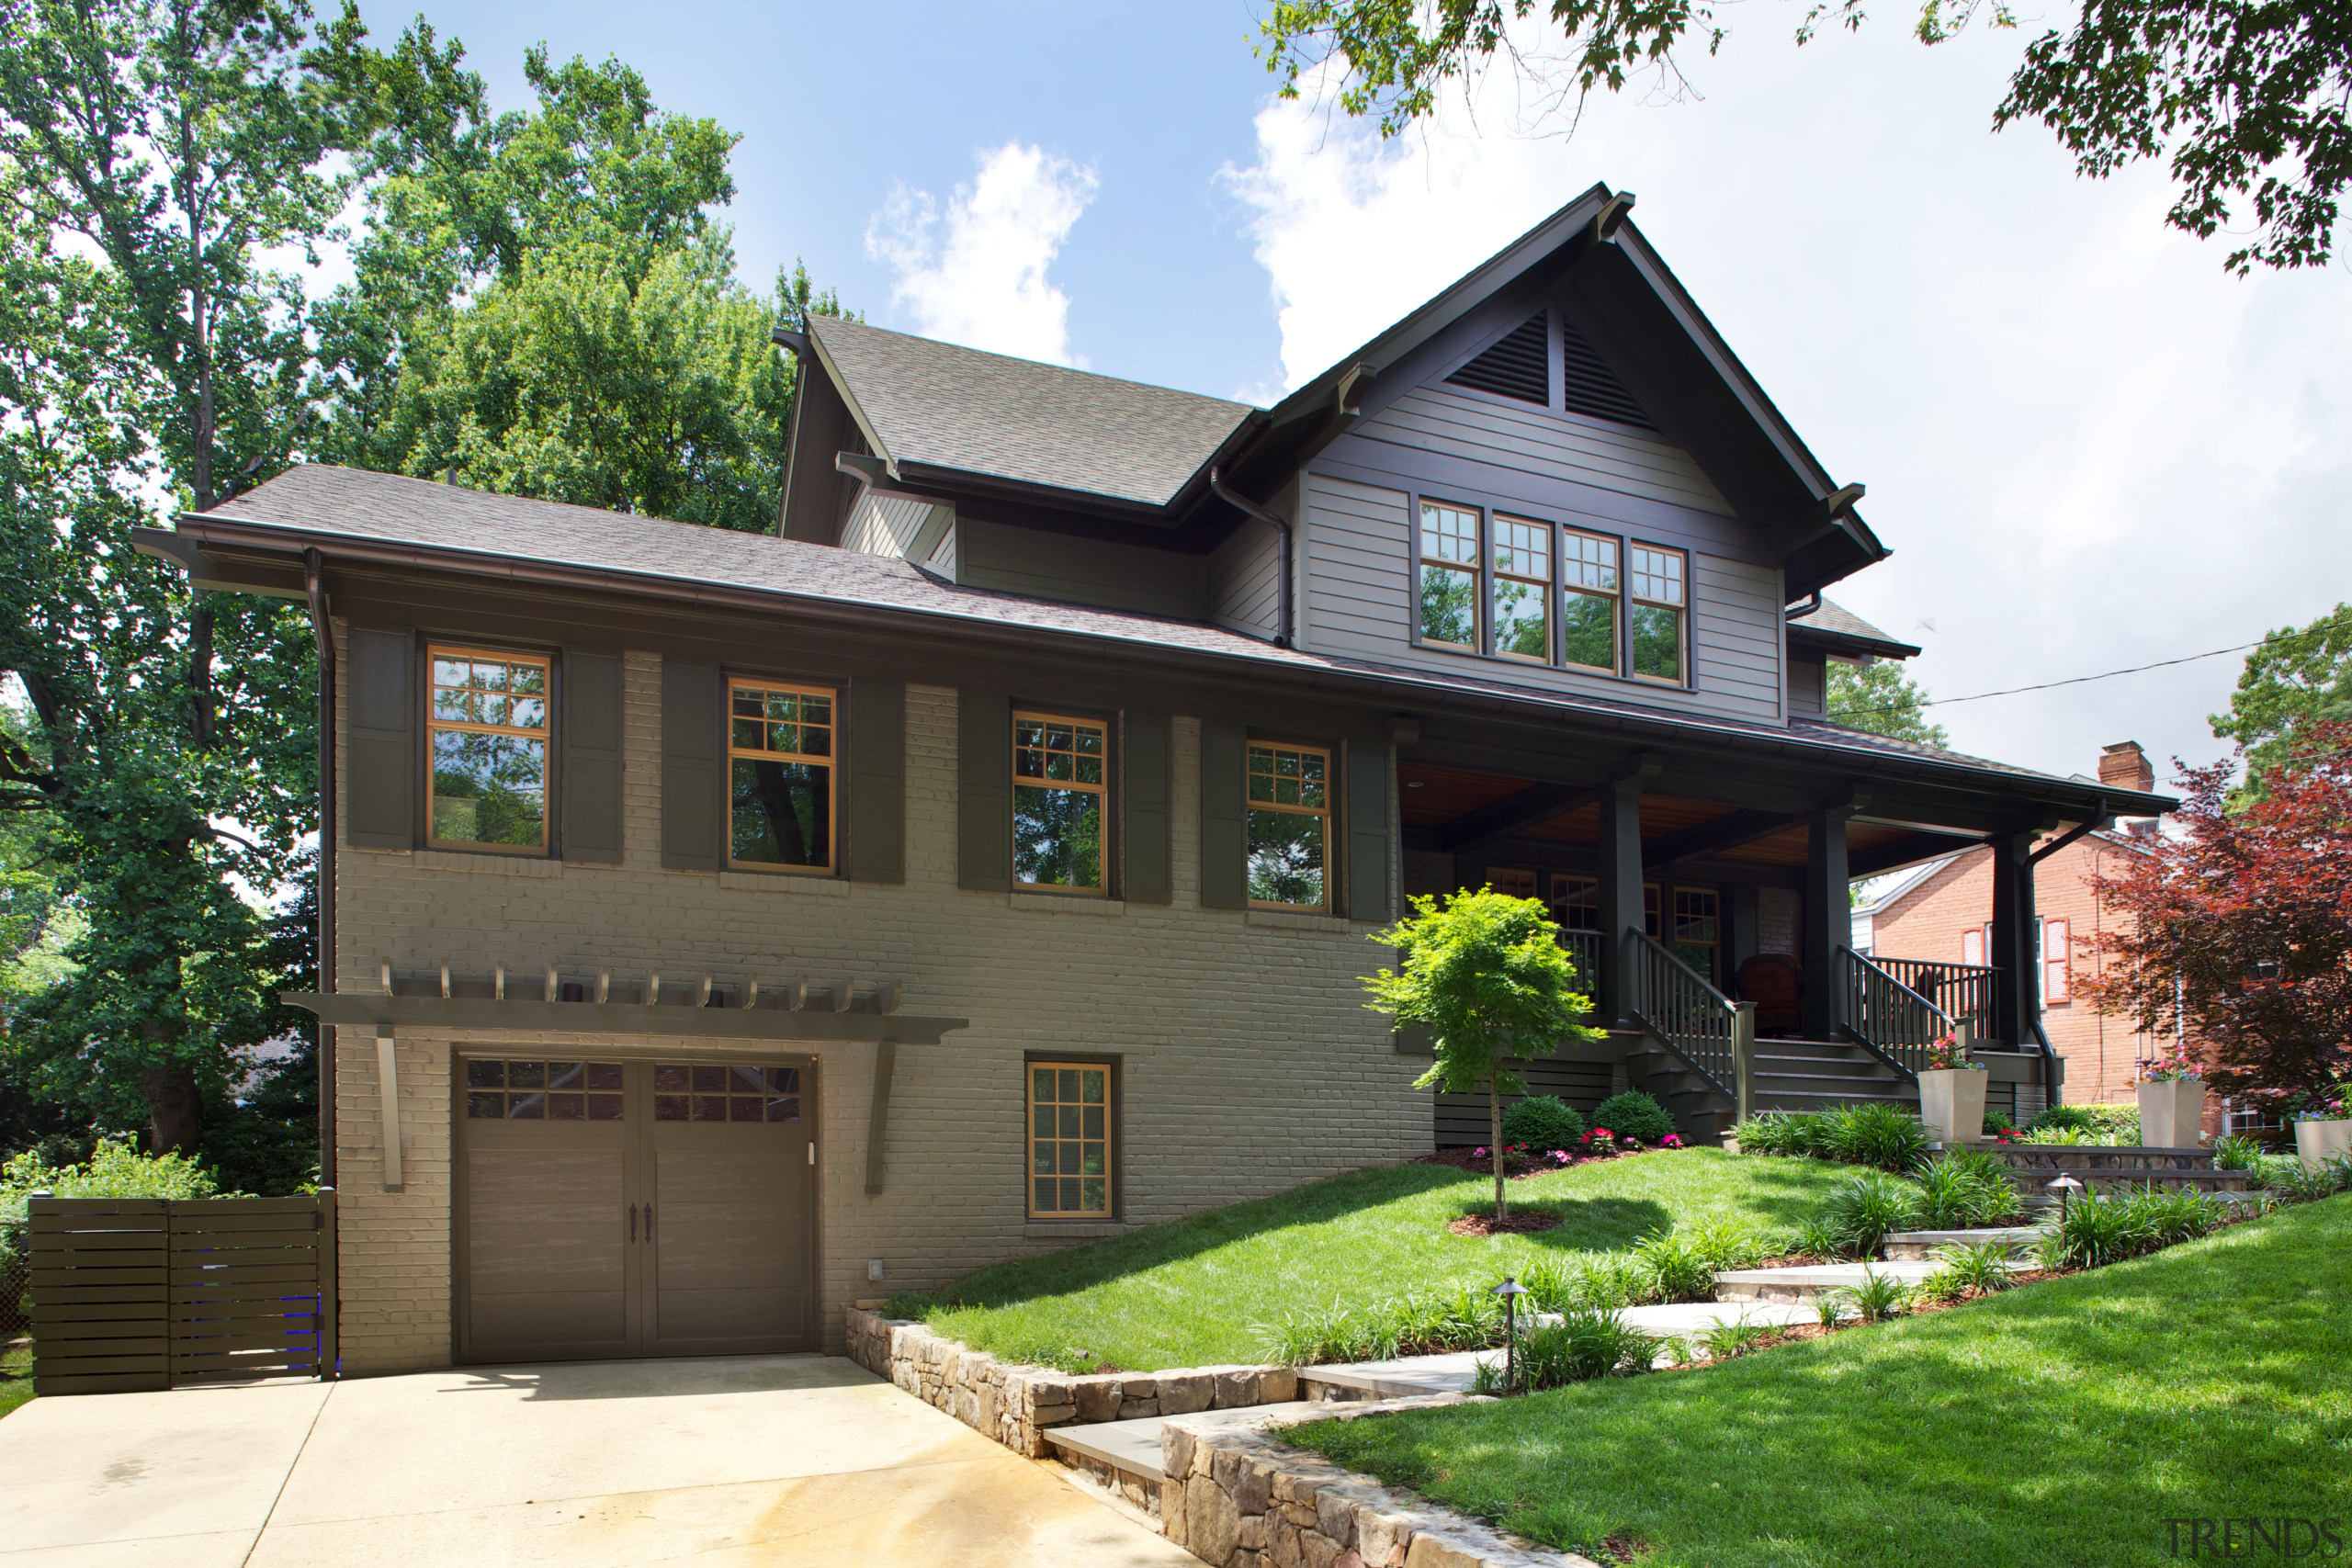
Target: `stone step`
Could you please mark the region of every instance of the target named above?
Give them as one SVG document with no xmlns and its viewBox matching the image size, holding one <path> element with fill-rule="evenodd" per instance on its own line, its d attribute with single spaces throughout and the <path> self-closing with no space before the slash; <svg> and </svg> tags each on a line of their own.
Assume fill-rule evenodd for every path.
<svg viewBox="0 0 2352 1568">
<path fill-rule="evenodd" d="M 2036 1244 L 2045 1233 L 2040 1226 L 2025 1226 L 1896 1233 L 1885 1237 L 1884 1253 L 1890 1261 L 1934 1261 L 1937 1252 L 1945 1247 L 1998 1243 L 2007 1246 L 2014 1254 Z"/>
<path fill-rule="evenodd" d="M 2054 1168 L 2012 1169 L 2008 1174 L 2012 1186 L 2022 1195 L 2053 1197 L 2046 1189 L 2064 1173 L 2089 1189 L 2105 1193 L 2146 1187 L 2195 1190 L 2212 1193 L 2249 1191 L 2253 1173 L 2237 1170 L 2156 1168 L 2108 1168 L 2063 1167 Z"/>
<path fill-rule="evenodd" d="M 1076 1456 L 1125 1474 L 1148 1480 L 1156 1484 L 1162 1475 L 1161 1432 L 1164 1417 L 1141 1418 L 1045 1428 L 1040 1434 L 1069 1461 Z M 1182 1417 L 1189 1422 L 1228 1422 L 1307 1413 L 1311 1407 L 1306 1400 L 1280 1404 L 1198 1412 Z"/>
<path fill-rule="evenodd" d="M 1717 1302 L 1810 1303 L 1833 1292 L 1860 1286 L 1872 1276 L 1894 1279 L 1915 1288 L 1942 1267 L 1941 1263 L 1924 1261 L 1887 1261 L 1721 1271 L 1714 1275 Z M 2032 1267 L 2027 1261 L 2012 1260 L 2012 1270 Z"/>
</svg>

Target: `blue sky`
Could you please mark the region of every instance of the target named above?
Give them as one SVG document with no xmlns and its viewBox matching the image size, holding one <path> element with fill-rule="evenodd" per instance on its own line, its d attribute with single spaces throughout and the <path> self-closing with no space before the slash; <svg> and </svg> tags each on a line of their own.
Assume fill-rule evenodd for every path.
<svg viewBox="0 0 2352 1568">
<path fill-rule="evenodd" d="M 1521 84 L 1498 73 L 1406 142 L 1386 145 L 1313 106 L 1278 106 L 1252 50 L 1256 7 L 1215 0 L 1202 5 L 425 6 L 436 29 L 463 39 L 500 107 L 521 107 L 524 48 L 627 59 L 667 107 L 713 117 L 740 133 L 732 222 L 745 276 L 761 283 L 795 257 L 875 322 L 1214 394 L 1267 400 L 1353 347 L 1598 178 L 1640 193 L 1636 220 L 1834 475 L 1870 485 L 1863 513 L 1897 555 L 1832 594 L 1927 651 L 1912 669 L 1940 697 L 2077 676 L 2239 643 L 2352 599 L 2352 268 L 2234 279 L 2220 270 L 2224 249 L 2162 228 L 2169 188 L 2157 168 L 2086 185 L 2041 128 L 1989 132 L 1990 115 L 2027 35 L 1977 31 L 1934 51 L 1911 41 L 1896 11 L 1799 51 L 1790 7 L 1731 7 L 1735 36 L 1676 96 L 1645 90 L 1594 104 L 1573 137 L 1538 134 Z M 1938 709 L 1958 749 L 2061 772 L 2090 771 L 2101 743 L 2137 738 L 2160 760 L 2220 755 L 2202 718 L 2225 703 L 2239 660 L 2227 657 L 2108 682 Z M 411 11 L 371 5 L 368 19 L 387 42 Z"/>
</svg>

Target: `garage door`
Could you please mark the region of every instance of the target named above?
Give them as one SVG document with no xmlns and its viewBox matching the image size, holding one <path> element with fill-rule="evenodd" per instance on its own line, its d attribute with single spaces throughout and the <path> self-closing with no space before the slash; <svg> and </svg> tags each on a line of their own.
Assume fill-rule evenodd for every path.
<svg viewBox="0 0 2352 1568">
<path fill-rule="evenodd" d="M 816 1348 L 813 1290 L 813 1063 L 805 1057 L 715 1064 L 481 1057 L 462 1061 L 457 1211 L 458 1356 L 469 1361 L 774 1352 Z"/>
</svg>

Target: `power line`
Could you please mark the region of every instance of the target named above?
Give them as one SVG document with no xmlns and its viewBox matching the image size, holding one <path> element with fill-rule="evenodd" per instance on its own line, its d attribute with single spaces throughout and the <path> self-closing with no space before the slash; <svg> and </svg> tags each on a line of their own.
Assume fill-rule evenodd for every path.
<svg viewBox="0 0 2352 1568">
<path fill-rule="evenodd" d="M 2085 683 L 2245 651 L 2264 646 L 2275 634 L 2268 634 L 2254 642 L 2109 671 L 1954 698 L 1923 698 L 1915 702 L 1862 708 L 1832 710 L 1824 716 L 1831 718 L 1909 711 L 1916 707 L 1952 705 Z M 2332 616 L 2305 627 L 2290 629 L 2294 632 L 2316 631 L 2331 625 L 2346 624 Z"/>
</svg>

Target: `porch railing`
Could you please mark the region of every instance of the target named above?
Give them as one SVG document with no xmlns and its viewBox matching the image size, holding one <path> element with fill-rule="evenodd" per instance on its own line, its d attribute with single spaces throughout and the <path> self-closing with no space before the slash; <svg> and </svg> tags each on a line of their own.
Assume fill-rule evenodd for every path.
<svg viewBox="0 0 2352 1568">
<path fill-rule="evenodd" d="M 1911 1078 L 1928 1066 L 1929 1046 L 1948 1035 L 1960 1034 L 1965 1044 L 1974 1033 L 1974 1029 L 1902 982 L 1888 967 L 1843 947 L 1837 952 L 1839 1011 L 1838 1022 L 1847 1032 Z"/>
<path fill-rule="evenodd" d="M 1571 964 L 1577 972 L 1579 984 L 1589 997 L 1596 995 L 1600 988 L 1602 976 L 1602 937 L 1600 932 L 1561 929 L 1556 933 L 1558 942 L 1566 951 Z"/>
<path fill-rule="evenodd" d="M 1753 1003 L 1734 1003 L 1669 950 L 1638 928 L 1627 928 L 1623 943 L 1629 1012 L 1646 1030 L 1672 1047 L 1693 1070 L 1735 1101 L 1740 1122 L 1750 1114 L 1755 1034 Z"/>
<path fill-rule="evenodd" d="M 1955 1021 L 1968 1021 L 1973 1040 L 1981 1045 L 2000 1040 L 1995 1022 L 1997 968 L 1927 960 L 1872 956 L 1868 961 L 1898 985 L 1936 1007 Z"/>
</svg>

